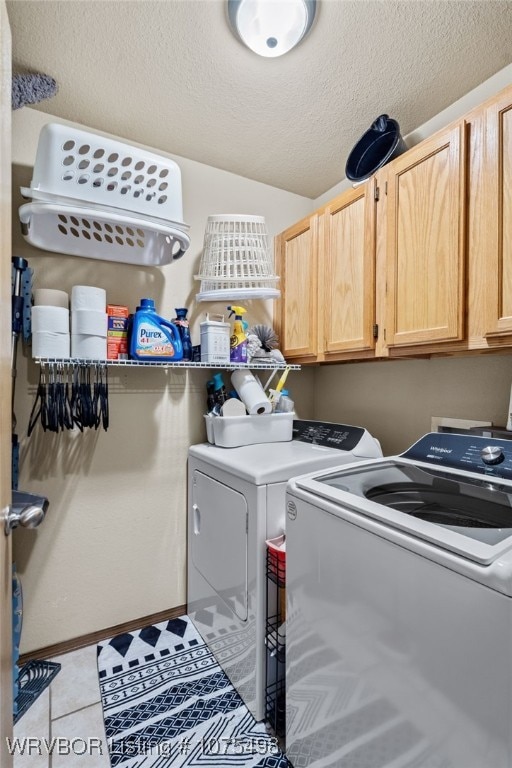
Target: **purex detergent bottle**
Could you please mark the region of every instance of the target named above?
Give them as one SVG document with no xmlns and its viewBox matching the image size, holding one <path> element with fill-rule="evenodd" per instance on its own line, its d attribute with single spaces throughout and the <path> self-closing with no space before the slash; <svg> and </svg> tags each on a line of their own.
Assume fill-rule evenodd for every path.
<svg viewBox="0 0 512 768">
<path fill-rule="evenodd" d="M 130 344 L 130 357 L 137 360 L 166 361 L 174 362 L 182 360 L 183 356 L 182 345 L 178 328 L 168 320 L 161 317 L 156 313 L 154 301 L 148 298 L 143 298 L 133 317 Z"/>
</svg>

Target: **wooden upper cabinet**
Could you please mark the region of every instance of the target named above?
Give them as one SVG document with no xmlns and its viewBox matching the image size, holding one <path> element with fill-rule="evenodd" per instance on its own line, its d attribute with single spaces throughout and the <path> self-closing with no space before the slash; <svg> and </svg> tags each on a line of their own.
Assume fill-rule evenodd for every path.
<svg viewBox="0 0 512 768">
<path fill-rule="evenodd" d="M 377 171 L 375 177 L 355 189 L 350 189 L 276 238 L 277 266 L 281 278 L 282 300 L 276 304 L 276 322 L 281 334 L 281 349 L 286 357 L 303 363 L 433 354 L 512 348 L 512 86 L 469 112 L 466 116 L 410 149 Z M 379 191 L 378 202 L 373 195 L 376 185 Z"/>
<path fill-rule="evenodd" d="M 324 223 L 324 241 L 319 253 L 320 275 L 320 301 L 323 306 L 323 348 L 327 360 L 332 354 L 371 350 L 375 348 L 374 334 L 375 312 L 375 218 L 374 179 L 357 188 L 346 192 L 334 200 L 326 207 L 323 215 Z"/>
<path fill-rule="evenodd" d="M 280 337 L 280 347 L 287 360 L 298 359 L 311 362 L 316 359 L 318 348 L 318 313 L 317 290 L 319 218 L 316 214 L 297 223 L 276 238 L 276 270 L 281 279 L 281 299 L 276 304 L 276 319 Z"/>
<path fill-rule="evenodd" d="M 486 204 L 481 214 L 487 226 L 486 240 L 489 278 L 492 282 L 488 320 L 488 336 L 512 334 L 512 88 L 508 90 L 486 109 L 486 132 L 485 177 L 488 184 Z"/>
<path fill-rule="evenodd" d="M 451 342 L 465 338 L 465 209 L 466 154 L 465 125 L 462 121 L 454 127 L 438 133 L 431 139 L 423 142 L 391 163 L 385 175 L 387 181 L 386 246 L 387 257 L 386 343 L 389 347 Z"/>
</svg>

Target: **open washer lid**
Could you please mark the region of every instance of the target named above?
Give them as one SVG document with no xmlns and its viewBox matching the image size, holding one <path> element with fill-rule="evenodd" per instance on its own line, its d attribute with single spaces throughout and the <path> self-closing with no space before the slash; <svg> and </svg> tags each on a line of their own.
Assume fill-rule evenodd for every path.
<svg viewBox="0 0 512 768">
<path fill-rule="evenodd" d="M 499 554 L 512 548 L 512 484 L 492 484 L 481 479 L 432 469 L 426 465 L 415 465 L 405 461 L 387 460 L 368 466 L 348 469 L 315 478 L 315 485 L 325 486 L 324 495 L 340 502 L 345 501 L 363 515 L 376 519 L 386 525 L 396 528 L 483 565 L 493 562 Z"/>
<path fill-rule="evenodd" d="M 381 524 L 454 553 L 480 565 L 488 565 L 495 561 L 505 552 L 512 551 L 512 482 L 509 478 L 512 461 L 512 441 L 501 441 L 497 447 L 487 438 L 478 438 L 459 435 L 427 435 L 399 457 L 393 457 L 308 478 L 298 478 L 297 485 L 311 493 L 377 521 Z M 494 464 L 484 463 L 490 449 L 499 447 L 502 457 Z"/>
</svg>

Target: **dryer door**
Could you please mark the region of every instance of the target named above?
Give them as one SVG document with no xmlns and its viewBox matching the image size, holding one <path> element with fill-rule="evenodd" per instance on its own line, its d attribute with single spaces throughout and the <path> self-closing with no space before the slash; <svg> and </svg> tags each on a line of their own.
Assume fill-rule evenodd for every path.
<svg viewBox="0 0 512 768">
<path fill-rule="evenodd" d="M 243 621 L 248 618 L 248 588 L 247 565 L 248 535 L 248 507 L 246 499 L 241 493 L 196 470 L 193 475 L 192 496 L 192 511 L 191 552 L 194 565 L 227 606 Z"/>
</svg>

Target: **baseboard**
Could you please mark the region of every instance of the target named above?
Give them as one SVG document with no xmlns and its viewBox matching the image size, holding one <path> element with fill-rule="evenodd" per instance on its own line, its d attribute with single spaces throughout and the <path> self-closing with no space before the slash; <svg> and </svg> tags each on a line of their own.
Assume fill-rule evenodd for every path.
<svg viewBox="0 0 512 768">
<path fill-rule="evenodd" d="M 36 659 L 49 659 L 99 642 L 108 638 L 146 626 L 159 623 L 169 619 L 176 618 L 185 614 L 187 609 L 187 605 L 183 605 L 110 627 L 59 643 L 26 653 L 20 656 L 18 664 L 21 666 L 27 662 Z"/>
</svg>

